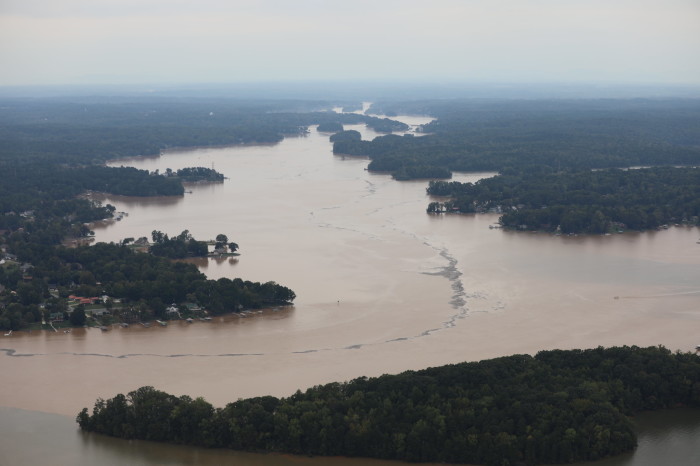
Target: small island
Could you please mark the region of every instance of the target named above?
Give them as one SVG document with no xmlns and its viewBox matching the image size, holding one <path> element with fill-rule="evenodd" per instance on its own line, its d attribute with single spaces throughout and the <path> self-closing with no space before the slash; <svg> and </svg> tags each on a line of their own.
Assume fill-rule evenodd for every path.
<svg viewBox="0 0 700 466">
<path fill-rule="evenodd" d="M 223 174 L 218 172 L 212 168 L 200 167 L 185 167 L 187 168 L 179 169 L 173 173 L 170 169 L 166 169 L 166 176 L 174 176 L 185 182 L 223 182 L 225 178 Z"/>
</svg>

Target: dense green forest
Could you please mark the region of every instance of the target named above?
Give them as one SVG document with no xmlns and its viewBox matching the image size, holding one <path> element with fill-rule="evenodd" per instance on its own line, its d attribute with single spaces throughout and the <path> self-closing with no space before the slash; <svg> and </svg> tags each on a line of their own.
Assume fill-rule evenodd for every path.
<svg viewBox="0 0 700 466">
<path fill-rule="evenodd" d="M 390 172 L 398 180 L 422 178 L 450 179 L 453 171 L 495 171 L 499 176 L 472 184 L 433 182 L 428 187 L 428 194 L 453 197 L 448 202 L 430 202 L 427 212 L 480 212 L 489 210 L 502 212 L 501 222 L 505 227 L 577 233 L 605 233 L 627 229 L 644 230 L 670 223 L 698 224 L 698 170 L 691 168 L 665 168 L 621 171 L 610 169 L 643 166 L 698 165 L 700 161 L 700 101 L 695 99 L 678 100 L 642 99 L 619 100 L 601 99 L 597 100 L 511 100 L 421 101 L 377 104 L 371 108 L 374 112 L 425 114 L 435 116 L 435 120 L 423 127 L 424 137 L 387 135 L 370 141 L 341 140 L 334 143 L 334 153 L 370 156 L 369 170 Z"/>
<path fill-rule="evenodd" d="M 42 320 L 42 312 L 68 311 L 65 300 L 69 295 L 86 296 L 107 296 L 120 302 L 124 315 L 117 315 L 123 321 L 146 320 L 165 317 L 166 306 L 172 303 L 195 302 L 214 315 L 246 309 L 289 304 L 295 299 L 295 293 L 290 289 L 272 282 L 263 283 L 229 279 L 209 280 L 195 265 L 137 252 L 125 245 L 98 243 L 92 246 L 65 247 L 30 242 L 16 233 L 9 238 L 10 245 L 17 251 L 19 261 L 31 264 L 31 280 L 26 280 L 18 267 L 0 267 L 0 283 L 17 292 L 13 294 L 7 293 L 0 297 L 0 329 L 18 329 Z M 55 287 L 57 294 L 50 293 L 49 287 Z"/>
<path fill-rule="evenodd" d="M 505 227 L 575 233 L 605 233 L 628 229 L 640 230 L 656 228 L 668 223 L 681 223 L 697 225 L 700 221 L 700 168 L 655 167 L 642 169 L 624 170 L 617 169 L 539 174 L 527 173 L 506 174 L 470 183 L 431 181 L 427 189 L 428 194 L 453 197 L 447 202 L 431 202 L 427 212 L 482 212 L 492 210 L 503 212 L 500 222 Z"/>
<path fill-rule="evenodd" d="M 338 141 L 334 143 L 334 153 L 369 156 L 372 160 L 368 169 L 389 172 L 400 178 L 433 178 L 436 168 L 443 170 L 440 178 L 449 178 L 452 171 L 497 171 L 503 173 L 546 170 L 607 168 L 658 165 L 696 165 L 700 163 L 700 101 L 696 99 L 676 100 L 649 100 L 641 99 L 619 100 L 472 100 L 406 102 L 373 106 L 372 111 L 431 115 L 437 119 L 421 128 L 427 135 L 420 137 L 388 135 L 376 138 L 372 141 Z"/>
<path fill-rule="evenodd" d="M 519 355 L 469 363 L 463 363 L 372 378 L 359 378 L 349 382 L 325 384 L 281 399 L 270 396 L 239 400 L 217 409 L 201 398 L 178 397 L 147 387 L 106 400 L 97 399 L 92 412 L 84 408 L 76 419 L 82 429 L 118 437 L 255 451 L 274 451 L 313 455 L 342 455 L 420 461 L 500 465 L 561 463 L 594 460 L 632 450 L 637 444 L 631 416 L 641 411 L 686 406 L 700 406 L 700 357 L 687 353 L 672 353 L 662 347 L 618 347 L 605 349 L 542 351 L 535 356 Z"/>
</svg>

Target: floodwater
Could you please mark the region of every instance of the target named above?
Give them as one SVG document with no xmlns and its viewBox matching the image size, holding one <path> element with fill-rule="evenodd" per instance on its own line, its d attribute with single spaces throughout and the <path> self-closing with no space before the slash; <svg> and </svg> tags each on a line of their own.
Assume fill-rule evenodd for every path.
<svg viewBox="0 0 700 466">
<path fill-rule="evenodd" d="M 395 466 L 409 463 L 376 460 L 364 458 L 310 457 L 276 454 L 256 454 L 227 450 L 207 449 L 133 440 L 127 441 L 101 435 L 81 432 L 72 418 L 62 415 L 0 407 L 0 465 L 33 466 L 49 462 L 56 465 L 75 466 L 147 466 L 157 464 L 176 466 L 219 466 L 224 464 L 238 466 Z M 673 410 L 658 412 L 644 413 L 636 420 L 638 427 L 638 447 L 633 452 L 597 462 L 579 463 L 579 466 L 656 466 L 665 464 L 676 466 L 694 466 L 700 463 L 700 449 L 697 442 L 700 437 L 700 410 Z"/>
<path fill-rule="evenodd" d="M 170 151 L 160 157 L 124 160 L 113 163 L 151 170 L 192 166 L 213 167 L 229 178 L 224 183 L 188 185 L 190 193 L 178 198 L 131 198 L 107 196 L 100 199 L 129 214 L 120 221 L 95 226 L 97 241 L 118 241 L 127 237 L 149 236 L 154 228 L 175 236 L 187 228 L 197 239 L 212 239 L 221 232 L 240 245 L 240 257 L 196 261 L 209 278 L 236 277 L 254 281 L 275 281 L 293 289 L 298 297 L 293 307 L 271 309 L 245 318 L 229 317 L 190 324 L 179 322 L 149 328 L 79 329 L 70 333 L 16 332 L 0 341 L 0 406 L 73 416 L 100 397 L 106 398 L 147 385 L 178 395 L 202 396 L 218 407 L 242 397 L 265 395 L 285 396 L 314 385 L 457 362 L 557 348 L 588 348 L 600 345 L 660 345 L 689 352 L 700 342 L 700 229 L 680 226 L 661 231 L 607 236 L 568 237 L 490 229 L 498 215 L 427 215 L 426 181 L 396 182 L 387 175 L 366 172 L 367 159 L 333 155 L 328 136 L 312 129 L 308 136 L 289 138 L 276 145 Z M 493 174 L 459 174 L 454 179 L 474 181 Z M 369 140 L 377 134 L 358 126 L 364 138 Z M 401 119 L 417 125 L 428 119 Z"/>
</svg>

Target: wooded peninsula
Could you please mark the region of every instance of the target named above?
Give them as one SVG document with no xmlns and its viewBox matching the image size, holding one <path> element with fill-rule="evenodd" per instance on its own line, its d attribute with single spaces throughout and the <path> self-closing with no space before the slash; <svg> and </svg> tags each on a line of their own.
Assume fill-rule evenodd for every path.
<svg viewBox="0 0 700 466">
<path fill-rule="evenodd" d="M 453 197 L 447 201 L 433 201 L 426 210 L 430 213 L 502 212 L 501 224 L 509 228 L 569 233 L 604 233 L 657 228 L 670 223 L 698 224 L 700 213 L 698 198 L 698 169 L 690 168 L 700 164 L 700 102 L 693 100 L 636 99 L 630 100 L 562 100 L 544 101 L 498 101 L 486 100 L 402 102 L 375 105 L 371 110 L 386 113 L 409 113 L 435 116 L 436 120 L 422 127 L 423 137 L 387 135 L 366 142 L 358 139 L 339 139 L 334 142 L 334 153 L 370 156 L 369 170 L 391 173 L 397 180 L 420 179 L 450 179 L 453 172 L 496 172 L 500 175 L 474 184 L 437 181 L 430 183 L 428 194 Z M 643 170 L 626 170 L 631 167 L 666 167 Z"/>
<path fill-rule="evenodd" d="M 429 203 L 428 213 L 455 212 L 466 213 L 494 211 L 503 213 L 499 221 L 503 226 L 515 229 L 531 229 L 565 233 L 592 233 L 599 234 L 620 232 L 626 229 L 640 230 L 653 229 L 665 225 L 678 223 L 698 225 L 700 221 L 700 168 L 654 167 L 650 168 L 627 170 L 616 169 L 576 171 L 540 174 L 518 172 L 484 179 L 474 183 L 431 181 L 427 189 L 428 194 L 439 196 L 451 196 L 450 201 Z"/>
<path fill-rule="evenodd" d="M 147 386 L 107 400 L 98 399 L 91 412 L 85 407 L 76 417 L 81 429 L 117 437 L 261 452 L 285 452 L 308 455 L 341 455 L 412 461 L 500 465 L 564 463 L 595 460 L 633 450 L 637 443 L 631 416 L 643 411 L 684 406 L 700 407 L 700 357 L 690 353 L 674 353 L 662 347 L 616 347 L 604 349 L 542 351 L 534 356 L 518 355 L 477 362 L 465 363 L 317 386 L 283 399 L 270 396 L 239 400 L 217 409 L 201 398 L 177 397 Z"/>
</svg>

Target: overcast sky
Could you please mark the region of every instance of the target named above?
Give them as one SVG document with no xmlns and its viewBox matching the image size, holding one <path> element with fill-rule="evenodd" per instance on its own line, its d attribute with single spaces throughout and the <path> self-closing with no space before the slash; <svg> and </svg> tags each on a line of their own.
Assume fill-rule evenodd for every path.
<svg viewBox="0 0 700 466">
<path fill-rule="evenodd" d="M 372 80 L 498 82 L 591 82 L 700 84 L 700 0 L 260 0 L 0 0 L 0 85 L 46 84 L 199 83 L 293 80 Z"/>
</svg>

